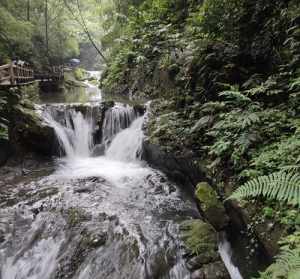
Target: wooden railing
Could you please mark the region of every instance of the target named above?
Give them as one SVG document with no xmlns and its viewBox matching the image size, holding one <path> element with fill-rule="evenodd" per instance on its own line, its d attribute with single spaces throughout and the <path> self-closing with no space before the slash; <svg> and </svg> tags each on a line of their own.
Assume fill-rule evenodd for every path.
<svg viewBox="0 0 300 279">
<path fill-rule="evenodd" d="M 14 86 L 23 85 L 31 83 L 35 80 L 41 82 L 51 82 L 55 83 L 59 82 L 63 80 L 64 74 L 64 66 L 54 66 L 43 72 L 35 72 L 30 68 L 26 66 L 22 66 L 11 63 L 6 65 L 0 66 L 0 86 Z"/>
<path fill-rule="evenodd" d="M 0 84 L 3 85 L 16 85 L 18 84 L 32 82 L 34 79 L 34 71 L 28 67 L 16 65 L 12 63 L 11 64 L 7 64 L 2 66 L 0 66 Z"/>
<path fill-rule="evenodd" d="M 58 82 L 62 80 L 64 76 L 64 67 L 62 66 L 52 66 L 52 67 L 48 69 L 48 71 L 39 72 L 34 74 L 35 80 L 36 80 L 42 81 L 40 82 L 47 81 Z"/>
</svg>

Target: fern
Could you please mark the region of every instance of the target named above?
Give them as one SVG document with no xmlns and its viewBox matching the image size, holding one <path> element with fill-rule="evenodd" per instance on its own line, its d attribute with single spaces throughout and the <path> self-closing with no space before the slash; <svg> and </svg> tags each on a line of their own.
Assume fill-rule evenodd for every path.
<svg viewBox="0 0 300 279">
<path fill-rule="evenodd" d="M 250 197 L 256 197 L 261 195 L 270 199 L 275 199 L 281 201 L 285 201 L 290 204 L 297 206 L 300 206 L 300 174 L 293 172 L 278 172 L 265 176 L 261 176 L 255 179 L 251 180 L 236 190 L 228 199 L 235 199 L 239 200 Z"/>
<path fill-rule="evenodd" d="M 233 90 L 226 90 L 228 91 L 224 91 L 218 94 L 220 95 L 218 96 L 225 97 L 227 100 L 232 101 L 239 103 L 245 104 L 246 103 L 250 103 L 253 101 L 250 98 L 244 95 L 239 91 Z"/>
<path fill-rule="evenodd" d="M 299 246 L 294 249 L 289 248 L 288 246 L 283 246 L 280 253 L 276 258 L 276 262 L 271 265 L 262 273 L 261 273 L 259 278 L 262 279 L 277 279 L 281 278 L 296 279 L 300 278 L 300 248 Z"/>
<path fill-rule="evenodd" d="M 299 78 L 293 79 L 289 86 L 289 90 L 291 90 L 291 91 L 295 89 L 298 89 L 300 86 L 300 76 Z"/>
<path fill-rule="evenodd" d="M 242 123 L 242 127 L 243 131 L 246 127 L 250 127 L 252 125 L 260 122 L 260 119 L 257 113 L 253 112 L 254 113 L 250 113 L 242 115 L 241 114 Z"/>
</svg>

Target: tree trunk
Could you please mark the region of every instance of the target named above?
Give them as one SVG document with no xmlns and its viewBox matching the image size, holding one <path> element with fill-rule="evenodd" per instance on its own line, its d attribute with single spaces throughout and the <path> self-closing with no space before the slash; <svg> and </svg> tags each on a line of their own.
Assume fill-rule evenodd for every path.
<svg viewBox="0 0 300 279">
<path fill-rule="evenodd" d="M 44 11 L 45 17 L 45 40 L 46 52 L 46 56 L 49 57 L 49 42 L 48 25 L 48 0 L 45 0 L 45 13 Z"/>
<path fill-rule="evenodd" d="M 30 21 L 30 0 L 27 0 L 27 21 Z"/>
</svg>

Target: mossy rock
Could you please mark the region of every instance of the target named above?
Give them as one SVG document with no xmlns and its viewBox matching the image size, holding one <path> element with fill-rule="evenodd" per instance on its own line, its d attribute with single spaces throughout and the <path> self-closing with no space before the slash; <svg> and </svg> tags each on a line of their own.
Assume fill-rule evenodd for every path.
<svg viewBox="0 0 300 279">
<path fill-rule="evenodd" d="M 206 182 L 202 182 L 197 185 L 196 190 L 196 196 L 200 203 L 200 207 L 203 213 L 205 218 L 214 226 L 216 230 L 222 230 L 228 223 L 228 217 L 226 214 L 225 209 L 223 205 L 218 198 L 216 191 Z"/>
<path fill-rule="evenodd" d="M 182 238 L 186 246 L 191 253 L 198 256 L 202 254 L 206 255 L 211 254 L 212 259 L 214 256 L 216 250 L 217 252 L 217 237 L 216 232 L 210 224 L 206 223 L 199 219 L 190 220 L 186 221 L 181 224 L 180 229 L 182 233 Z"/>
<path fill-rule="evenodd" d="M 50 127 L 44 124 L 42 120 L 35 110 L 29 109 L 24 107 L 20 105 L 13 106 L 11 113 L 11 121 L 9 129 L 10 140 L 16 147 L 20 147 L 29 151 L 33 151 L 47 156 L 52 155 L 54 150 L 55 136 L 53 128 Z"/>
</svg>

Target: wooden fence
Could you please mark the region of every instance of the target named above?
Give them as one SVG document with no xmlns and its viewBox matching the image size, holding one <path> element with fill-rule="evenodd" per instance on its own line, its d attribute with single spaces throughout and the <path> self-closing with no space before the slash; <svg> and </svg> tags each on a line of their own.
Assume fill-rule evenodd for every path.
<svg viewBox="0 0 300 279">
<path fill-rule="evenodd" d="M 30 83 L 30 82 L 34 81 L 34 71 L 28 67 L 16 65 L 12 63 L 11 64 L 7 64 L 2 66 L 0 66 L 0 85 L 9 85 L 13 86 L 14 85 Z"/>
<path fill-rule="evenodd" d="M 64 66 L 56 66 L 50 67 L 47 71 L 41 72 L 36 72 L 32 69 L 26 66 L 22 66 L 11 63 L 6 65 L 0 66 L 0 86 L 14 86 L 25 85 L 31 83 L 35 80 L 41 82 L 48 82 L 57 83 L 63 80 L 64 74 Z"/>
</svg>

